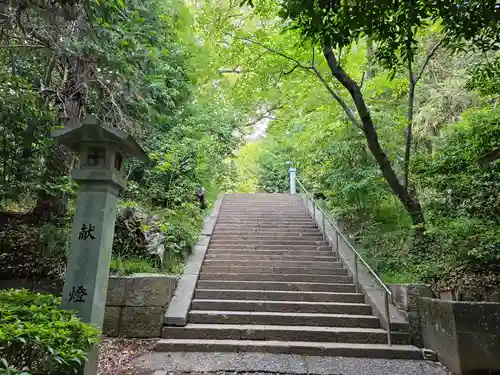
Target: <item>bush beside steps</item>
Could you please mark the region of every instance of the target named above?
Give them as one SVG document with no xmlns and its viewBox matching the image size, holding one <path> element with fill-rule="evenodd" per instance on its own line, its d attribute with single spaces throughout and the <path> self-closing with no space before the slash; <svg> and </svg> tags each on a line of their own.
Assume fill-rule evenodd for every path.
<svg viewBox="0 0 500 375">
<path fill-rule="evenodd" d="M 73 312 L 61 309 L 61 299 L 52 295 L 36 293 L 26 290 L 12 290 L 0 291 L 0 375 L 64 375 L 75 374 L 86 360 L 88 349 L 99 341 L 100 334 L 99 330 L 81 321 Z"/>
</svg>

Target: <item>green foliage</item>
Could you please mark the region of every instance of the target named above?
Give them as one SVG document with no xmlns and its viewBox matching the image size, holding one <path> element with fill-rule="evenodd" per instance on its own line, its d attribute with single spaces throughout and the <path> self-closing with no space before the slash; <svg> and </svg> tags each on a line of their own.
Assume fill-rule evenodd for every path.
<svg viewBox="0 0 500 375">
<path fill-rule="evenodd" d="M 0 374 L 21 374 L 25 372 L 33 375 L 68 374 L 76 374 L 81 365 L 85 362 L 88 349 L 99 341 L 99 331 L 82 322 L 71 312 L 60 308 L 60 299 L 50 295 L 35 293 L 25 290 L 0 291 L 0 356 L 2 360 L 0 364 Z"/>
<path fill-rule="evenodd" d="M 470 77 L 466 87 L 471 90 L 477 90 L 484 95 L 500 95 L 500 88 L 498 84 L 500 81 L 500 56 L 498 56 L 493 61 L 485 60 L 480 60 L 471 66 L 469 70 Z"/>
<path fill-rule="evenodd" d="M 0 267 L 2 270 L 2 277 L 7 279 L 18 278 L 36 279 L 43 278 L 58 279 L 63 276 L 66 262 L 66 253 L 70 230 L 68 224 L 60 226 L 50 223 L 41 226 L 37 226 L 31 223 L 23 222 L 22 218 L 13 218 L 8 224 L 0 233 Z"/>
<path fill-rule="evenodd" d="M 274 149 L 267 149 L 262 152 L 259 157 L 259 161 L 260 167 L 258 172 L 259 184 L 265 192 L 272 193 L 276 193 L 289 191 L 289 186 L 288 167 L 285 162 L 288 161 L 287 154 L 288 156 L 287 150 L 279 147 L 274 147 Z"/>
<path fill-rule="evenodd" d="M 130 258 L 126 259 L 116 258 L 112 258 L 110 265 L 110 273 L 116 275 L 131 275 L 135 273 L 158 273 L 159 269 L 146 260 L 139 258 Z"/>
<path fill-rule="evenodd" d="M 434 230 L 441 240 L 440 252 L 457 254 L 458 261 L 476 270 L 491 267 L 497 269 L 500 262 L 500 202 L 498 194 L 498 187 L 500 183 L 500 166 L 499 159 L 482 162 L 483 158 L 491 152 L 500 149 L 500 116 L 496 108 L 486 108 L 479 110 L 471 110 L 463 114 L 463 121 L 448 128 L 438 142 L 437 150 L 432 157 L 421 157 L 415 168 L 418 175 L 421 189 L 425 192 L 427 215 L 436 221 Z"/>
<path fill-rule="evenodd" d="M 0 205 L 9 200 L 16 200 L 20 197 L 25 197 L 31 192 L 35 193 L 41 189 L 50 191 L 53 187 L 40 182 L 43 171 L 43 165 L 42 158 L 48 150 L 48 134 L 54 125 L 53 119 L 38 101 L 31 85 L 25 78 L 3 73 L 0 77 L 0 131 L 2 135 L 0 139 L 0 157 L 2 161 L 0 165 Z"/>
<path fill-rule="evenodd" d="M 299 30 L 304 36 L 312 39 L 322 46 L 330 46 L 335 49 L 349 47 L 361 38 L 366 36 L 377 43 L 376 57 L 381 64 L 390 70 L 409 61 L 413 61 L 417 53 L 418 40 L 417 36 L 425 26 L 439 22 L 444 31 L 443 39 L 445 43 L 463 46 L 464 42 L 472 42 L 476 48 L 486 51 L 500 47 L 498 19 L 500 11 L 495 0 L 464 2 L 458 3 L 453 0 L 423 0 L 407 2 L 403 1 L 391 2 L 384 0 L 352 0 L 332 3 L 327 1 L 311 2 L 300 0 L 288 0 L 281 3 L 280 17 L 289 21 L 288 28 Z M 247 4 L 253 1 L 242 1 Z"/>
<path fill-rule="evenodd" d="M 208 23 L 182 2 L 177 0 L 68 2 L 26 0 L 25 5 L 14 3 L 5 10 L 0 27 L 0 63 L 3 68 L 0 78 L 0 208 L 7 210 L 21 210 L 27 213 L 26 225 L 15 225 L 2 234 L 2 252 L 0 264 L 12 274 L 37 277 L 51 277 L 62 274 L 67 247 L 68 226 L 59 227 L 59 222 L 70 221 L 71 213 L 60 210 L 56 216 L 58 224 L 44 226 L 40 216 L 40 207 L 66 206 L 67 200 L 73 199 L 76 188 L 69 175 L 75 158 L 68 150 L 55 147 L 49 133 L 54 127 L 78 123 L 86 113 L 96 115 L 104 124 L 120 128 L 133 135 L 149 154 L 152 164 L 142 164 L 133 160 L 126 160 L 127 187 L 122 194 L 123 206 L 133 205 L 148 213 L 161 217 L 151 229 L 164 235 L 165 257 L 163 262 L 146 252 L 145 223 L 131 223 L 118 215 L 113 250 L 114 256 L 124 262 L 138 258 L 159 271 L 178 272 L 179 264 L 189 252 L 197 237 L 203 214 L 198 207 L 196 192 L 200 186 L 205 186 L 208 202 L 214 199 L 213 193 L 230 184 L 231 167 L 227 161 L 240 144 L 242 135 L 236 131 L 248 115 L 212 83 L 219 77 L 215 68 L 201 64 L 206 55 L 213 54 L 213 45 L 198 43 Z M 24 238 L 24 232 L 14 233 L 25 228 L 32 238 Z M 36 252 L 40 247 L 47 247 L 41 255 Z M 48 246 L 36 246 L 36 240 Z M 19 40 L 25 41 L 26 46 L 19 45 Z M 33 267 L 40 262 L 43 267 Z"/>
</svg>

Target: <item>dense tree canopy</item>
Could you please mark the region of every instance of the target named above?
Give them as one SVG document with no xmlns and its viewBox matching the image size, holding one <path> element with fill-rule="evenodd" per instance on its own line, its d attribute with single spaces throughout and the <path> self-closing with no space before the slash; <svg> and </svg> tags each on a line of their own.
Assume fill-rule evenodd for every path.
<svg viewBox="0 0 500 375">
<path fill-rule="evenodd" d="M 68 174 L 77 160 L 73 154 L 54 144 L 49 134 L 55 127 L 76 125 L 87 114 L 95 114 L 103 123 L 129 131 L 145 147 L 152 161 L 149 165 L 127 161 L 127 185 L 120 204 L 160 220 L 137 223 L 135 233 L 126 217 L 119 220 L 119 232 L 128 234 L 115 239 L 119 258 L 128 256 L 125 249 L 143 242 L 141 233 L 162 232 L 168 255 L 180 261 L 196 236 L 202 213 L 196 202 L 196 190 L 203 185 L 211 199 L 221 190 L 281 192 L 287 188 L 285 161 L 295 161 L 301 180 L 339 217 L 376 267 L 387 279 L 432 280 L 441 285 L 458 285 L 469 280 L 489 280 L 498 273 L 499 255 L 498 210 L 499 88 L 500 9 L 494 0 L 478 1 L 435 0 L 259 1 L 97 0 L 80 1 L 28 0 L 0 4 L 0 131 L 0 203 L 4 211 L 23 212 L 36 238 L 64 247 L 68 220 L 71 216 L 75 187 Z M 244 145 L 245 135 L 264 123 L 269 125 L 266 138 Z M 10 237 L 9 244 L 19 243 L 19 230 Z M 457 269 L 465 270 L 459 280 L 452 276 Z"/>
</svg>

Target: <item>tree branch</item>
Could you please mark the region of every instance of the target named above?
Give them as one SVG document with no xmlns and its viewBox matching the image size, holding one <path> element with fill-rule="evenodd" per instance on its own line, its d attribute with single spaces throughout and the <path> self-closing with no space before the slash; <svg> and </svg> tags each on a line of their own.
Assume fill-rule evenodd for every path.
<svg viewBox="0 0 500 375">
<path fill-rule="evenodd" d="M 281 52 L 260 42 L 256 41 L 252 39 L 237 37 L 234 38 L 236 39 L 246 41 L 259 46 L 282 57 L 286 59 L 294 62 L 297 66 L 302 68 L 305 69 L 310 70 L 313 68 L 310 66 L 306 66 L 296 59 Z"/>
<path fill-rule="evenodd" d="M 424 217 L 422 211 L 419 201 L 415 198 L 403 187 L 391 165 L 390 161 L 382 147 L 378 139 L 378 135 L 373 123 L 370 113 L 367 107 L 358 85 L 339 65 L 334 53 L 331 47 L 324 46 L 323 50 L 326 61 L 333 75 L 349 92 L 356 106 L 357 111 L 362 123 L 362 128 L 369 148 L 390 188 L 403 205 L 411 217 L 413 224 L 417 225 L 425 223 Z"/>
<path fill-rule="evenodd" d="M 427 66 L 430 61 L 442 44 L 444 40 L 440 40 L 439 42 L 434 45 L 427 55 L 425 60 L 420 69 L 415 79 L 415 82 L 418 82 L 421 78 Z"/>
<path fill-rule="evenodd" d="M 351 122 L 356 126 L 361 129 L 362 127 L 355 115 L 351 109 L 338 93 L 333 89 L 320 72 L 315 65 L 315 49 L 313 45 L 311 66 L 304 65 L 299 61 L 294 58 L 287 55 L 273 48 L 269 47 L 264 44 L 257 41 L 251 39 L 235 37 L 238 39 L 246 41 L 255 44 L 286 59 L 294 62 L 295 66 L 288 72 L 282 72 L 280 76 L 284 74 L 290 74 L 298 67 L 302 68 L 306 70 L 312 70 L 321 82 L 331 95 L 341 106 Z"/>
<path fill-rule="evenodd" d="M 0 48 L 48 48 L 47 46 L 41 45 L 23 44 L 10 44 L 8 45 L 0 45 Z"/>
<path fill-rule="evenodd" d="M 361 90 L 364 84 L 366 73 L 366 71 L 363 71 L 360 84 L 359 86 Z"/>
<path fill-rule="evenodd" d="M 296 64 L 293 68 L 288 71 L 284 72 L 283 73 L 282 71 L 283 75 L 288 75 L 294 72 L 297 67 L 298 69 L 299 65 Z"/>
<path fill-rule="evenodd" d="M 412 53 L 409 54 L 408 67 L 409 88 L 408 95 L 407 122 L 407 127 L 405 133 L 405 149 L 403 171 L 404 169 L 403 185 L 406 191 L 409 186 L 409 175 L 413 129 L 413 122 L 415 103 L 415 91 L 417 83 L 421 78 L 428 64 L 439 48 L 443 41 L 441 40 L 433 46 L 427 55 L 416 77 L 413 70 L 412 57 L 411 59 Z"/>
<path fill-rule="evenodd" d="M 229 73 L 242 74 L 245 73 L 241 70 L 237 68 L 232 69 L 228 68 L 220 68 L 218 71 L 219 74 L 227 74 Z"/>
<path fill-rule="evenodd" d="M 272 111 L 279 109 L 283 107 L 281 104 L 277 104 L 273 105 L 262 113 L 258 115 L 255 119 L 248 123 L 242 126 L 245 128 L 254 125 L 260 121 L 267 118 L 268 119 L 274 120 L 275 119 L 271 117 Z"/>
<path fill-rule="evenodd" d="M 339 103 L 350 120 L 354 125 L 361 129 L 362 129 L 362 126 L 356 118 L 350 107 L 347 104 L 332 88 L 321 74 L 318 69 L 314 66 L 313 65 L 313 70 L 319 79 L 334 99 Z"/>
</svg>

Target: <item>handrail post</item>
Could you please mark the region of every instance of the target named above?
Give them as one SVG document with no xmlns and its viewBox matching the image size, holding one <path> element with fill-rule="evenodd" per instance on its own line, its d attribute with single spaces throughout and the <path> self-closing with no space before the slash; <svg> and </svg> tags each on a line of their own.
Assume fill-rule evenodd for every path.
<svg viewBox="0 0 500 375">
<path fill-rule="evenodd" d="M 322 227 L 323 235 L 323 239 L 325 242 L 327 238 L 325 224 L 325 213 L 323 209 L 322 214 Z"/>
<path fill-rule="evenodd" d="M 289 170 L 290 193 L 292 194 L 296 194 L 296 181 L 295 183 L 296 177 L 296 168 L 292 167 Z"/>
<path fill-rule="evenodd" d="M 339 249 L 339 245 L 338 247 L 339 241 L 338 242 L 339 238 L 339 233 L 337 227 L 335 230 L 335 251 L 337 255 L 338 258 Z"/>
<path fill-rule="evenodd" d="M 355 278 L 354 282 L 355 282 L 356 293 L 359 293 L 359 281 L 358 264 L 358 256 L 355 252 L 355 266 L 354 264 L 355 272 Z"/>
<path fill-rule="evenodd" d="M 317 223 L 316 222 L 316 201 L 314 199 L 310 199 L 312 200 L 313 210 L 313 219 L 314 225 L 315 227 Z"/>
<path fill-rule="evenodd" d="M 390 346 L 392 345 L 391 328 L 390 316 L 389 305 L 389 295 L 387 291 L 386 289 L 384 295 L 385 309 L 387 325 L 387 337 L 388 345 Z"/>
</svg>

